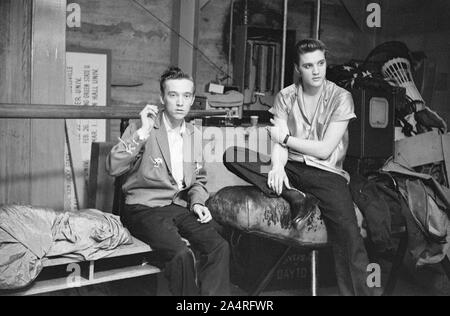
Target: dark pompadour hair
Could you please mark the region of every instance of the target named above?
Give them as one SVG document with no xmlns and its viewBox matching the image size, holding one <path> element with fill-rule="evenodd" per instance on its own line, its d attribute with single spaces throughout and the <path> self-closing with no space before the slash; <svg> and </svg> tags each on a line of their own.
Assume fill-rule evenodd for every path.
<svg viewBox="0 0 450 316">
<path fill-rule="evenodd" d="M 308 38 L 310 39 L 304 39 L 299 41 L 296 45 L 296 64 L 299 65 L 300 60 L 300 56 L 306 53 L 314 52 L 314 51 L 318 50 L 323 51 L 325 55 L 328 51 L 328 50 L 326 46 L 322 41 L 314 39 Z"/>
<path fill-rule="evenodd" d="M 165 83 L 167 80 L 178 79 L 185 79 L 189 80 L 193 83 L 194 87 L 194 94 L 195 92 L 195 83 L 193 79 L 189 74 L 185 73 L 178 67 L 174 66 L 171 66 L 161 75 L 160 80 L 160 90 L 162 95 L 164 95 Z"/>
</svg>

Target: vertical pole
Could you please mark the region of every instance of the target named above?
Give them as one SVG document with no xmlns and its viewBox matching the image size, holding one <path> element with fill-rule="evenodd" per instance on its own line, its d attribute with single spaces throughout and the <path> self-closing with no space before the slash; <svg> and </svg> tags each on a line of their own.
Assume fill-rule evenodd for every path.
<svg viewBox="0 0 450 316">
<path fill-rule="evenodd" d="M 321 14 L 321 0 L 317 0 L 316 5 L 316 12 L 315 35 L 315 39 L 318 40 L 320 39 L 320 32 Z"/>
<path fill-rule="evenodd" d="M 191 74 L 196 79 L 197 54 L 196 50 L 198 38 L 199 1 L 200 0 L 178 0 L 174 2 L 173 24 L 174 28 L 182 37 L 177 36 L 173 38 L 171 47 L 172 51 L 171 60 L 172 64 L 177 65 L 185 72 Z"/>
<path fill-rule="evenodd" d="M 31 104 L 65 104 L 65 97 L 66 67 L 65 63 L 66 45 L 66 0 L 33 0 L 31 45 Z M 64 120 L 31 120 L 31 141 L 30 145 L 31 159 L 31 170 L 30 174 L 31 190 L 31 201 L 32 205 L 44 206 L 59 210 L 64 209 L 64 146 L 65 142 L 64 131 Z"/>
<path fill-rule="evenodd" d="M 88 277 L 89 281 L 94 281 L 95 279 L 95 261 L 91 260 L 89 263 L 89 273 Z"/>
<path fill-rule="evenodd" d="M 312 271 L 311 278 L 311 282 L 312 296 L 317 296 L 317 258 L 318 252 L 317 250 L 313 250 L 311 253 L 311 273 Z"/>
<path fill-rule="evenodd" d="M 285 76 L 286 56 L 286 52 L 287 32 L 287 18 L 288 4 L 288 0 L 284 0 L 283 24 L 283 31 L 282 52 L 281 74 L 280 89 L 284 89 Z"/>
<path fill-rule="evenodd" d="M 230 84 L 229 79 L 230 81 L 230 66 L 232 62 L 232 58 L 231 57 L 232 53 L 233 33 L 234 12 L 234 0 L 231 0 L 230 7 L 230 20 L 229 39 L 228 56 L 227 75 L 227 82 L 228 86 Z"/>
</svg>

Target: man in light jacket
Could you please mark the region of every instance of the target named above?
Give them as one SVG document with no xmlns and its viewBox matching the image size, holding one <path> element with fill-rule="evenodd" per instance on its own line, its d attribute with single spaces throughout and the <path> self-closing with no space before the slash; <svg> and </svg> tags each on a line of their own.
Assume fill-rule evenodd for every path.
<svg viewBox="0 0 450 316">
<path fill-rule="evenodd" d="M 161 100 L 165 108 L 160 113 L 156 105 L 147 105 L 140 113 L 141 119 L 140 124 L 131 123 L 117 145 L 113 147 L 107 159 L 107 170 L 113 176 L 127 175 L 122 188 L 126 196 L 126 205 L 121 218 L 133 235 L 147 243 L 154 249 L 160 251 L 166 263 L 165 273 L 169 281 L 169 286 L 172 293 L 179 296 L 204 295 L 229 295 L 229 245 L 218 233 L 214 227 L 211 214 L 205 204 L 209 195 L 205 187 L 206 181 L 206 173 L 194 149 L 194 126 L 184 121 L 194 101 L 195 95 L 195 85 L 192 77 L 184 73 L 178 67 L 172 67 L 163 73 L 160 80 Z M 193 249 L 198 251 L 200 261 L 197 265 L 193 253 L 182 238 L 187 239 Z"/>
</svg>

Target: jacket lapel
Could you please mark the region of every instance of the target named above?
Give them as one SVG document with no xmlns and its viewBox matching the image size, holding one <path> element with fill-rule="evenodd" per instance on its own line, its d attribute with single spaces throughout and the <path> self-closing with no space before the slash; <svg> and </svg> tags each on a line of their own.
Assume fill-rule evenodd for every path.
<svg viewBox="0 0 450 316">
<path fill-rule="evenodd" d="M 161 113 L 155 123 L 154 127 L 156 135 L 156 139 L 161 152 L 165 161 L 167 167 L 170 173 L 172 173 L 171 160 L 168 140 L 167 133 L 165 126 L 163 123 L 163 117 L 162 113 Z"/>
</svg>

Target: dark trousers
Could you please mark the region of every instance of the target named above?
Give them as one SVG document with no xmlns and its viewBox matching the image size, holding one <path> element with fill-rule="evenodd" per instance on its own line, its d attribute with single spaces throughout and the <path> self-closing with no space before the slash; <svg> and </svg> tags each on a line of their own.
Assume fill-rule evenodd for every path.
<svg viewBox="0 0 450 316">
<path fill-rule="evenodd" d="M 352 197 L 346 181 L 342 176 L 297 162 L 289 161 L 284 168 L 289 179 L 290 185 L 306 193 L 310 193 L 319 199 L 319 207 L 323 216 L 334 254 L 336 274 L 339 290 L 342 295 L 373 295 L 374 291 L 366 285 L 366 280 L 369 275 L 367 269 L 369 263 L 363 240 L 360 233 L 353 205 Z M 264 159 L 260 154 L 250 150 L 231 146 L 224 154 L 224 163 L 227 169 L 243 179 L 256 186 L 268 196 L 273 197 L 278 196 L 267 186 L 267 173 L 262 173 L 262 166 L 270 166 L 270 162 L 266 163 L 268 159 Z"/>
<path fill-rule="evenodd" d="M 127 205 L 122 215 L 122 220 L 133 235 L 150 245 L 154 249 L 159 251 L 166 263 L 165 274 L 169 281 L 169 286 L 173 295 L 180 296 L 211 295 L 230 295 L 229 276 L 229 245 L 218 233 L 213 222 L 202 224 L 197 221 L 197 215 L 185 208 L 174 204 L 164 207 L 152 208 L 142 205 Z M 199 253 L 199 261 L 197 265 L 193 253 L 182 237 L 188 240 L 192 249 Z"/>
</svg>

